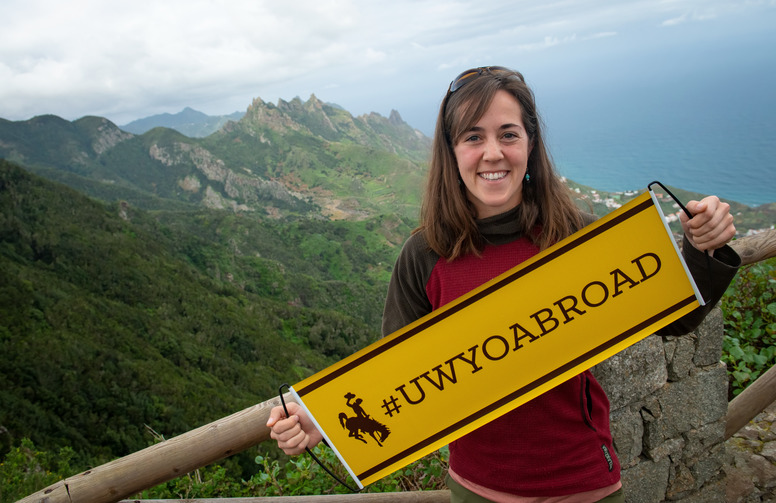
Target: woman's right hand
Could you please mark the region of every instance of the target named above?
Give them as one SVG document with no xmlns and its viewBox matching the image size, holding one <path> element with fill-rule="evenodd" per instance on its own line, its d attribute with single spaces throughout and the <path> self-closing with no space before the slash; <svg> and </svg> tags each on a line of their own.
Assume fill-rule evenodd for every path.
<svg viewBox="0 0 776 503">
<path fill-rule="evenodd" d="M 278 446 L 288 455 L 295 455 L 304 452 L 307 447 L 312 448 L 324 438 L 314 425 L 302 407 L 296 403 L 290 401 L 287 405 L 289 416 L 287 418 L 283 407 L 279 406 L 275 407 L 271 410 L 267 425 L 271 430 L 270 436 L 278 442 Z"/>
</svg>

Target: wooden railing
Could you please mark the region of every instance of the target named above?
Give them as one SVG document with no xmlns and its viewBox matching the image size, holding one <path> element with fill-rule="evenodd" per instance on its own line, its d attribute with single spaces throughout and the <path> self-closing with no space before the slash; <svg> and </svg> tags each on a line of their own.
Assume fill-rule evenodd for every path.
<svg viewBox="0 0 776 503">
<path fill-rule="evenodd" d="M 772 229 L 763 232 L 732 241 L 731 245 L 741 258 L 743 266 L 768 259 L 776 256 L 776 230 Z"/>
<path fill-rule="evenodd" d="M 776 400 L 776 366 L 773 366 L 758 378 L 729 403 L 726 418 L 725 440 L 729 438 L 737 432 L 762 411 Z"/>
<path fill-rule="evenodd" d="M 729 403 L 726 418 L 725 440 L 729 438 L 738 431 L 768 406 L 776 400 L 776 367 L 772 367 L 745 389 Z M 741 258 L 744 265 L 761 261 L 776 256 L 776 230 L 771 230 L 760 234 L 734 241 L 732 245 Z"/>
<path fill-rule="evenodd" d="M 450 503 L 450 490 L 437 490 L 435 491 L 422 491 L 379 493 L 365 493 L 307 496 L 254 497 L 246 498 L 210 499 L 185 500 L 185 503 L 337 503 L 341 502 L 352 503 Z M 120 503 L 172 503 L 176 500 L 147 500 L 125 500 Z"/>
<path fill-rule="evenodd" d="M 269 439 L 269 430 L 266 425 L 271 408 L 280 404 L 280 398 L 274 398 L 194 430 L 63 480 L 25 498 L 19 502 L 69 503 L 73 502 L 112 503 L 225 458 L 252 447 Z M 727 437 L 733 434 L 776 399 L 776 371 L 771 369 L 729 404 Z M 776 229 L 733 241 L 732 245 L 741 257 L 744 265 L 776 256 Z M 361 494 L 355 495 L 359 502 L 376 502 L 439 503 L 450 500 L 448 491 L 411 492 L 413 493 Z M 333 500 L 331 496 L 314 496 L 273 498 L 272 502 L 286 501 L 298 503 L 315 503 L 341 500 L 344 496 L 338 495 Z M 230 500 L 236 503 L 269 501 L 268 497 Z M 288 393 L 283 399 L 294 400 Z"/>
</svg>

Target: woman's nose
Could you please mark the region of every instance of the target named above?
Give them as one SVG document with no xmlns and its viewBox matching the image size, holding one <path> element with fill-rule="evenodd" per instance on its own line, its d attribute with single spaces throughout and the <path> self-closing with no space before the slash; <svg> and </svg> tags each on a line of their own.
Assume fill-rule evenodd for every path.
<svg viewBox="0 0 776 503">
<path fill-rule="evenodd" d="M 497 161 L 503 158 L 503 153 L 500 144 L 497 139 L 490 139 L 485 142 L 484 146 L 483 159 L 487 161 Z"/>
</svg>

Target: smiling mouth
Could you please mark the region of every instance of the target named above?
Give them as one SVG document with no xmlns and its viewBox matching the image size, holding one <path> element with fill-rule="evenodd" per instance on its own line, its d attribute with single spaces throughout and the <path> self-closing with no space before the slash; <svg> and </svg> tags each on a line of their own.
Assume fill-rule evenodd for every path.
<svg viewBox="0 0 776 503">
<path fill-rule="evenodd" d="M 498 172 L 488 172 L 478 173 L 478 176 L 486 180 L 491 181 L 495 181 L 500 180 L 504 178 L 508 175 L 508 171 L 500 171 Z"/>
</svg>

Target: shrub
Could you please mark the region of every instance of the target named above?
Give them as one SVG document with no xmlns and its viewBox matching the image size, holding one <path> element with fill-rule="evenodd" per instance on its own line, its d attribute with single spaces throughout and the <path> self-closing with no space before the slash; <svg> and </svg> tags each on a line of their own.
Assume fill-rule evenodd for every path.
<svg viewBox="0 0 776 503">
<path fill-rule="evenodd" d="M 776 259 L 769 259 L 742 268 L 724 295 L 720 304 L 725 320 L 724 324 L 723 361 L 727 364 L 730 383 L 731 396 L 736 396 L 776 362 Z"/>
<path fill-rule="evenodd" d="M 65 476 L 69 476 L 71 471 L 70 463 L 74 456 L 74 451 L 68 447 L 61 448 L 57 456 L 45 452 L 37 451 L 32 441 L 24 438 L 19 446 L 11 449 L 0 464 L 0 502 L 9 502 L 16 501 L 36 492 L 57 482 Z"/>
<path fill-rule="evenodd" d="M 262 456 L 256 456 L 257 471 L 247 480 L 236 477 L 224 466 L 217 464 L 210 465 L 143 491 L 133 498 L 146 499 L 187 499 L 336 494 L 349 493 L 349 489 L 341 485 L 308 455 L 304 454 L 279 461 Z M 0 503 L 12 502 L 25 497 L 83 470 L 71 469 L 70 462 L 74 453 L 70 448 L 61 449 L 57 457 L 45 452 L 37 451 L 30 440 L 24 439 L 19 447 L 11 449 L 0 466 Z M 445 447 L 365 487 L 364 492 L 388 492 L 443 489 L 449 456 L 448 449 Z M 342 480 L 355 488 L 355 483 L 349 479 L 345 469 L 331 449 L 317 447 L 312 450 L 317 458 Z"/>
</svg>

